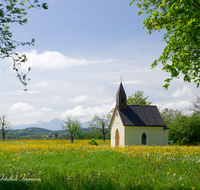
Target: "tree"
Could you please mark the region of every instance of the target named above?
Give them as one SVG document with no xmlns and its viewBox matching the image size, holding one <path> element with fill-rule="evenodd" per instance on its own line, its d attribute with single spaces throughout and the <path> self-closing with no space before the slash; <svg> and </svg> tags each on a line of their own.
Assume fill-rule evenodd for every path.
<svg viewBox="0 0 200 190">
<path fill-rule="evenodd" d="M 160 112 L 161 116 L 162 117 L 164 122 L 167 126 L 171 123 L 175 121 L 178 117 L 180 117 L 182 113 L 180 112 L 182 111 L 170 109 L 168 108 L 166 108 Z"/>
<path fill-rule="evenodd" d="M 197 98 L 193 101 L 192 101 L 190 106 L 189 109 L 190 110 L 193 112 L 199 113 L 200 115 L 200 97 L 198 96 L 195 97 Z"/>
<path fill-rule="evenodd" d="M 58 138 L 58 134 L 56 130 L 54 134 L 55 138 Z"/>
<path fill-rule="evenodd" d="M 180 145 L 188 144 L 192 144 L 194 145 L 199 143 L 200 141 L 200 124 L 199 126 L 200 120 L 200 115 L 196 113 L 195 113 L 190 116 L 184 115 L 182 115 L 175 120 L 175 121 L 170 124 L 169 137 L 169 139 Z"/>
<path fill-rule="evenodd" d="M 171 81 L 175 78 L 179 77 L 180 73 L 184 74 L 183 75 L 183 80 L 189 82 L 194 81 L 199 88 L 200 82 L 200 78 L 199 74 L 200 68 L 200 27 L 199 29 L 200 21 L 199 17 L 200 13 L 200 0 L 136 0 L 132 0 L 131 5 L 136 1 L 138 1 L 137 5 L 139 9 L 138 15 L 145 13 L 148 15 L 143 23 L 149 34 L 155 30 L 159 31 L 163 29 L 165 30 L 165 35 L 164 33 L 163 39 L 167 44 L 161 56 L 152 63 L 152 69 L 160 63 L 162 63 L 163 67 L 162 70 L 171 74 L 171 77 L 166 79 L 163 88 L 168 89 Z"/>
<path fill-rule="evenodd" d="M 44 9 L 48 9 L 47 3 L 43 3 L 40 5 L 38 0 L 17 0 L 2 0 L 2 3 L 0 3 L 0 58 L 2 58 L 9 57 L 13 59 L 13 63 L 12 68 L 16 71 L 17 75 L 17 77 L 22 84 L 24 85 L 26 91 L 26 86 L 28 82 L 31 79 L 27 79 L 27 74 L 29 73 L 24 74 L 20 68 L 22 63 L 24 63 L 28 60 L 25 54 L 21 55 L 13 51 L 15 50 L 17 46 L 32 45 L 34 45 L 34 39 L 33 39 L 29 42 L 19 42 L 15 40 L 12 39 L 13 34 L 10 30 L 9 24 L 13 23 L 17 23 L 21 25 L 28 23 L 28 19 L 24 17 L 27 15 L 27 10 L 33 8 L 38 8 L 42 7 Z M 31 69 L 29 66 L 28 71 L 28 73 Z"/>
<path fill-rule="evenodd" d="M 81 124 L 77 118 L 75 118 L 67 117 L 64 122 L 64 124 L 62 124 L 63 129 L 66 129 L 68 133 L 69 132 L 71 135 L 71 141 L 73 144 L 73 141 L 75 137 L 77 134 L 81 133 L 82 129 L 82 128 Z"/>
<path fill-rule="evenodd" d="M 148 97 L 149 96 L 145 97 L 144 96 L 144 91 L 139 91 L 139 90 L 130 96 L 128 96 L 127 103 L 127 105 L 150 105 L 154 102 L 147 101 Z"/>
<path fill-rule="evenodd" d="M 109 121 L 111 120 L 104 115 L 101 117 L 97 116 L 99 115 L 94 115 L 94 116 L 91 122 L 89 122 L 89 128 L 95 132 L 100 133 L 104 136 L 103 137 L 104 143 L 105 141 L 105 135 L 110 132 Z"/>
<path fill-rule="evenodd" d="M 11 127 L 10 129 L 10 124 L 6 116 L 4 114 L 1 118 L 0 116 L 0 131 L 3 137 L 3 141 L 5 141 L 5 136 L 9 131 L 10 133 Z"/>
</svg>

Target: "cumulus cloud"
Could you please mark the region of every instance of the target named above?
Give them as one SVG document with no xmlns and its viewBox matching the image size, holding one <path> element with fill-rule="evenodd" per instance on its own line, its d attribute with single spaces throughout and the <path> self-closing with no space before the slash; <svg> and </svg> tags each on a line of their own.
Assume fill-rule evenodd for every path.
<svg viewBox="0 0 200 190">
<path fill-rule="evenodd" d="M 40 112 L 27 112 L 23 114 L 23 117 L 31 117 L 42 118 L 42 113 Z"/>
<path fill-rule="evenodd" d="M 164 91 L 163 90 L 158 92 L 154 95 L 157 97 L 160 97 L 165 95 Z"/>
<path fill-rule="evenodd" d="M 26 91 L 20 90 L 16 90 L 16 92 L 28 94 L 39 94 L 41 92 L 39 91 L 32 91 L 30 90 Z"/>
<path fill-rule="evenodd" d="M 186 108 L 192 103 L 190 101 L 184 100 L 186 101 L 173 102 L 167 103 L 159 107 L 161 107 L 161 110 L 165 108 L 168 108 L 181 110 Z"/>
<path fill-rule="evenodd" d="M 20 111 L 25 112 L 33 110 L 34 107 L 29 104 L 24 103 L 20 102 L 13 104 L 10 109 L 12 111 Z"/>
<path fill-rule="evenodd" d="M 192 95 L 192 91 L 186 84 L 182 89 L 182 90 L 179 89 L 175 91 L 172 95 L 172 97 L 177 97 L 188 96 L 192 96 L 193 94 Z"/>
<path fill-rule="evenodd" d="M 0 94 L 5 95 L 23 95 L 20 93 L 14 92 L 8 93 L 10 92 L 0 92 Z"/>
<path fill-rule="evenodd" d="M 78 96 L 74 98 L 72 98 L 69 100 L 76 103 L 80 102 L 83 102 L 87 100 L 89 100 L 89 98 L 85 95 L 80 95 L 82 96 Z"/>
<path fill-rule="evenodd" d="M 51 110 L 53 109 L 44 107 L 45 108 L 41 108 L 43 109 L 41 110 L 46 112 L 53 111 Z"/>
<path fill-rule="evenodd" d="M 48 83 L 46 82 L 40 82 L 42 83 L 37 83 L 36 86 L 48 86 Z"/>
<path fill-rule="evenodd" d="M 101 92 L 102 91 L 104 90 L 104 87 L 100 86 L 98 86 L 97 85 L 96 90 Z"/>
<path fill-rule="evenodd" d="M 115 103 L 111 104 L 113 105 L 105 105 L 93 107 L 84 108 L 81 106 L 76 106 L 75 108 L 66 110 L 66 111 L 61 114 L 61 118 L 63 118 L 67 116 L 77 117 L 88 116 L 93 117 L 95 113 L 96 114 L 100 115 L 106 113 L 108 113 L 113 107 L 114 109 Z"/>
<path fill-rule="evenodd" d="M 66 67 L 82 66 L 90 64 L 105 63 L 109 63 L 115 61 L 111 59 L 101 60 L 87 60 L 83 58 L 81 59 L 70 58 L 56 51 L 45 51 L 43 52 L 44 53 L 38 54 L 36 50 L 33 50 L 29 52 L 22 52 L 25 53 L 27 55 L 28 59 L 27 63 L 27 67 L 31 66 L 33 68 L 37 68 L 56 69 L 60 69 Z"/>
</svg>

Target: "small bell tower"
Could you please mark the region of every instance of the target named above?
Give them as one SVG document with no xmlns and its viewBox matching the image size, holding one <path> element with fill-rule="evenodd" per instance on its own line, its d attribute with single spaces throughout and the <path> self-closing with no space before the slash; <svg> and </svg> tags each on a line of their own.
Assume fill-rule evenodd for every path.
<svg viewBox="0 0 200 190">
<path fill-rule="evenodd" d="M 116 105 L 120 106 L 119 107 L 119 109 L 126 109 L 126 101 L 127 97 L 122 84 L 122 78 L 121 76 L 120 84 L 116 97 Z"/>
</svg>

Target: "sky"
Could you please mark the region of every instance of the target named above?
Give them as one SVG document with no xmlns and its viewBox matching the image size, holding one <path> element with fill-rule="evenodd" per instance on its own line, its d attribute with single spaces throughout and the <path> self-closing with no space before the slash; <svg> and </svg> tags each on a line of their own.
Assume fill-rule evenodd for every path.
<svg viewBox="0 0 200 190">
<path fill-rule="evenodd" d="M 90 121 L 95 114 L 100 115 L 108 113 L 115 105 L 115 98 L 120 82 L 120 78 L 122 75 L 122 82 L 128 97 L 139 90 L 144 91 L 144 95 L 148 97 L 148 101 L 153 101 L 153 105 L 157 105 L 160 110 L 167 108 L 177 109 L 187 112 L 187 108 L 200 92 L 195 84 L 183 82 L 182 77 L 173 80 L 168 90 L 163 89 L 164 81 L 170 74 L 162 71 L 162 65 L 158 65 L 155 69 L 151 70 L 151 64 L 155 59 L 159 58 L 166 44 L 161 40 L 165 31 L 157 32 L 153 32 L 150 36 L 144 28 L 142 23 L 146 16 L 145 15 L 137 16 L 139 10 L 134 2 L 133 6 L 129 6 L 130 0 L 48 0 L 49 10 L 37 9 L 30 9 L 27 15 L 28 23 L 22 26 L 15 24 L 9 26 L 13 34 L 13 39 L 20 41 L 29 41 L 34 37 L 36 45 L 19 47 L 15 50 L 19 53 L 26 53 L 28 60 L 21 68 L 25 71 L 30 65 L 32 69 L 28 75 L 31 79 L 28 85 L 28 91 L 24 92 L 23 87 L 16 77 L 16 73 L 11 69 L 12 60 L 8 58 L 0 60 L 0 115 L 6 115 L 12 125 L 31 124 L 41 121 L 47 122 L 55 118 L 64 119 L 69 116 L 78 118 L 81 122 Z"/>
</svg>

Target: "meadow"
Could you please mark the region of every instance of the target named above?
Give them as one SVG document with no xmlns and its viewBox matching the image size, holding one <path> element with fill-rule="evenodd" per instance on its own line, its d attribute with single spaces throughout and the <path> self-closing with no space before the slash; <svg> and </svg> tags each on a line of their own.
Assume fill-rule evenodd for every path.
<svg viewBox="0 0 200 190">
<path fill-rule="evenodd" d="M 0 142 L 0 189 L 42 189 L 46 190 L 51 189 L 71 189 L 69 190 L 78 189 L 102 189 L 111 190 L 144 189 L 157 190 L 176 189 L 189 190 L 200 189 L 200 146 L 167 146 L 163 147 L 159 146 L 132 146 L 111 148 L 109 139 L 105 142 L 98 140 L 99 146 L 89 145 L 88 140 L 75 140 L 73 145 L 69 140 L 8 140 L 4 142 Z"/>
</svg>

